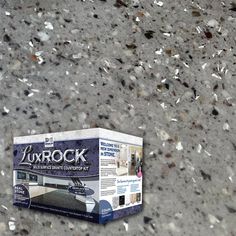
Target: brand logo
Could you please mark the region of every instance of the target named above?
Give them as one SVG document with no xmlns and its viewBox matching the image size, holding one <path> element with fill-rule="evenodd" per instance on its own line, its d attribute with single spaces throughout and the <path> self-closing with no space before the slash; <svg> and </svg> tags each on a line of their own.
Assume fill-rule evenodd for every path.
<svg viewBox="0 0 236 236">
<path fill-rule="evenodd" d="M 89 165 L 91 164 L 87 162 L 86 158 L 86 154 L 88 150 L 89 149 L 66 149 L 63 153 L 61 150 L 57 150 L 57 149 L 52 151 L 50 150 L 43 150 L 43 151 L 39 153 L 35 153 L 34 154 L 32 145 L 28 145 L 23 151 L 23 155 L 19 165 L 23 165 L 30 166 L 33 164 L 48 164 L 46 163 L 53 164 L 60 164 L 65 162 L 66 163 L 70 164 L 79 165 L 82 163 L 85 165 Z"/>
<path fill-rule="evenodd" d="M 44 146 L 47 147 L 54 147 L 54 142 L 53 137 L 46 137 L 45 139 Z"/>
</svg>

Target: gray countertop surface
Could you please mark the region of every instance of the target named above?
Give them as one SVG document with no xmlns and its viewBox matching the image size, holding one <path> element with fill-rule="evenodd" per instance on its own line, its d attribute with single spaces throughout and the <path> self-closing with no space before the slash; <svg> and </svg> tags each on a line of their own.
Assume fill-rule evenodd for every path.
<svg viewBox="0 0 236 236">
<path fill-rule="evenodd" d="M 236 117 L 235 113 L 236 95 L 236 4 L 226 0 L 200 0 L 196 1 L 184 0 L 126 0 L 122 1 L 108 0 L 70 0 L 52 1 L 20 0 L 0 0 L 0 118 L 0 235 L 72 235 L 76 236 L 111 235 L 236 235 Z M 102 127 L 144 137 L 144 207 L 142 212 L 134 216 L 124 218 L 102 226 L 75 219 L 12 206 L 12 136 L 80 129 L 90 127 Z"/>
</svg>

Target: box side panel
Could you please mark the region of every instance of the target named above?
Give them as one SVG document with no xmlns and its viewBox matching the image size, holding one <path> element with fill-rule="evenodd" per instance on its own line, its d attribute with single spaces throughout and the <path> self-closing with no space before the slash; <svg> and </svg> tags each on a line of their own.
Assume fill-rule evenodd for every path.
<svg viewBox="0 0 236 236">
<path fill-rule="evenodd" d="M 101 224 L 125 216 L 139 212 L 142 208 L 142 174 L 143 152 L 142 145 L 135 145 L 125 142 L 117 142 L 104 139 L 99 139 L 99 158 L 100 166 L 99 171 L 100 179 L 99 183 L 100 187 L 99 194 L 99 220 Z"/>
<path fill-rule="evenodd" d="M 98 222 L 99 215 L 99 141 L 96 137 L 95 139 L 55 141 L 55 139 L 45 142 L 43 138 L 39 143 L 32 143 L 14 144 L 13 153 L 14 158 L 13 163 L 13 193 L 14 197 L 13 202 L 14 205 L 46 211 L 88 220 L 94 222 Z"/>
</svg>

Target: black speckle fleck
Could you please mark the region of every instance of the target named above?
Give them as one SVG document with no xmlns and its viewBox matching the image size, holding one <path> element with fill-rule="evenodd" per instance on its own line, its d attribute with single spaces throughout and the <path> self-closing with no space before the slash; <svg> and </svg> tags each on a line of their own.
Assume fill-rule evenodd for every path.
<svg viewBox="0 0 236 236">
<path fill-rule="evenodd" d="M 119 8 L 123 6 L 125 7 L 129 7 L 128 6 L 124 1 L 120 0 L 116 0 L 116 3 L 113 5 L 118 8 Z"/>
<path fill-rule="evenodd" d="M 121 80 L 121 83 L 124 88 L 126 84 L 125 80 Z"/>
<path fill-rule="evenodd" d="M 27 96 L 31 93 L 27 90 L 24 90 L 24 95 Z"/>
<path fill-rule="evenodd" d="M 29 119 L 33 119 L 37 118 L 37 115 L 36 114 L 32 114 L 29 118 Z"/>
<path fill-rule="evenodd" d="M 3 41 L 6 42 L 10 42 L 11 40 L 10 36 L 7 34 L 6 33 L 3 37 Z"/>
<path fill-rule="evenodd" d="M 212 114 L 215 116 L 217 116 L 219 113 L 215 108 L 212 110 Z"/>
<path fill-rule="evenodd" d="M 200 170 L 200 172 L 204 180 L 208 180 L 211 181 L 211 176 L 202 170 Z"/>
<path fill-rule="evenodd" d="M 207 39 L 211 39 L 213 36 L 211 32 L 209 31 L 205 31 L 204 33 Z"/>
<path fill-rule="evenodd" d="M 147 39 L 149 39 L 153 38 L 153 35 L 155 32 L 151 30 L 149 30 L 144 33 L 144 34 Z"/>
<path fill-rule="evenodd" d="M 183 85 L 187 88 L 189 88 L 189 87 L 188 83 L 184 82 L 183 81 Z"/>
<path fill-rule="evenodd" d="M 146 225 L 147 224 L 152 221 L 152 218 L 150 217 L 145 216 L 143 217 L 143 221 Z"/>
<path fill-rule="evenodd" d="M 5 116 L 9 113 L 6 112 L 2 112 L 2 116 Z"/>
<path fill-rule="evenodd" d="M 136 49 L 137 47 L 138 46 L 133 43 L 130 44 L 126 44 L 126 47 L 129 49 Z"/>
<path fill-rule="evenodd" d="M 230 207 L 226 205 L 225 205 L 229 213 L 236 213 L 236 208 Z"/>
</svg>

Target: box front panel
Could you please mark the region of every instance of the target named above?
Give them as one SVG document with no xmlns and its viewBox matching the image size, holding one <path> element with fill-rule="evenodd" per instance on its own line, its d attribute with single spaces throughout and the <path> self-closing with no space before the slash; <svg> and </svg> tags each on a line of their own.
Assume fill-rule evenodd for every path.
<svg viewBox="0 0 236 236">
<path fill-rule="evenodd" d="M 95 222 L 98 222 L 99 206 L 99 139 L 72 140 L 58 141 L 54 142 L 52 137 L 45 138 L 42 134 L 42 142 L 26 144 L 18 144 L 14 145 L 13 185 L 14 197 L 13 201 L 14 205 L 42 210 L 81 218 Z"/>
<path fill-rule="evenodd" d="M 100 203 L 99 201 L 100 209 L 100 222 L 102 223 L 125 216 L 139 212 L 142 208 L 142 171 L 143 153 L 142 146 L 135 145 L 127 143 L 116 142 L 104 139 L 100 139 L 99 143 L 100 155 Z"/>
</svg>

